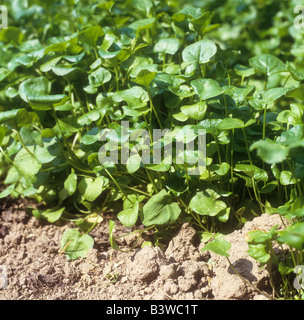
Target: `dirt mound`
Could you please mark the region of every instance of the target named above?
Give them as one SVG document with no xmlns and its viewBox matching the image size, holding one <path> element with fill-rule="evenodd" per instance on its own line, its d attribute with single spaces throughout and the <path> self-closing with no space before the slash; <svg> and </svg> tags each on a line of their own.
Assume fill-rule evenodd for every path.
<svg viewBox="0 0 304 320">
<path fill-rule="evenodd" d="M 274 215 L 270 216 L 265 214 L 246 223 L 241 230 L 237 230 L 225 237 L 225 240 L 229 241 L 232 246 L 229 252 L 230 256 L 229 259 L 236 270 L 248 281 L 262 291 L 272 295 L 272 288 L 270 284 L 269 272 L 267 271 L 265 267 L 261 269 L 261 264 L 256 261 L 247 254 L 248 247 L 245 239 L 246 235 L 249 231 L 259 229 L 269 231 L 274 225 L 279 225 L 279 229 L 282 228 L 282 223 L 278 215 Z M 209 261 L 212 265 L 214 275 L 211 284 L 212 293 L 216 299 L 236 299 L 240 300 L 257 299 L 265 299 L 265 297 L 249 286 L 232 270 L 226 258 L 211 253 L 211 258 Z M 273 277 L 278 276 L 274 272 Z"/>
<path fill-rule="evenodd" d="M 243 282 L 229 267 L 226 260 L 220 257 L 200 252 L 200 246 L 194 229 L 188 224 L 184 224 L 178 233 L 162 251 L 159 247 L 146 247 L 128 252 L 114 251 L 108 244 L 108 225 L 106 221 L 91 233 L 95 241 L 95 246 L 87 255 L 86 259 L 81 259 L 74 261 L 68 261 L 64 255 L 60 253 L 59 243 L 63 232 L 72 225 L 50 225 L 26 214 L 22 208 L 17 206 L 8 208 L 3 208 L 0 217 L 0 264 L 7 269 L 8 287 L 4 290 L 0 290 L 0 300 L 28 300 L 35 299 L 56 300 L 89 300 L 159 300 L 176 299 L 180 300 L 203 299 L 260 299 L 261 295 Z M 260 228 L 267 229 L 280 222 L 276 216 L 265 215 L 247 223 L 243 229 L 233 232 L 225 238 L 232 243 L 231 254 L 231 260 L 235 267 L 243 276 L 262 290 L 270 292 L 268 273 L 246 254 L 247 248 L 244 236 L 249 230 Z"/>
</svg>

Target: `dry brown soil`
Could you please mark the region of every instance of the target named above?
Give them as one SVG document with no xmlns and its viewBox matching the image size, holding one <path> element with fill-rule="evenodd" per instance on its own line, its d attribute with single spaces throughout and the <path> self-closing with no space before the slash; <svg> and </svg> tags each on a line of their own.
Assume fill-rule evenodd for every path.
<svg viewBox="0 0 304 320">
<path fill-rule="evenodd" d="M 7 270 L 8 285 L 6 289 L 0 290 L 0 300 L 148 300 L 211 300 L 254 300 L 266 298 L 238 277 L 230 267 L 226 259 L 200 250 L 203 246 L 197 238 L 195 230 L 187 224 L 182 225 L 177 233 L 166 246 L 137 248 L 129 252 L 114 251 L 109 245 L 108 236 L 108 223 L 107 218 L 89 234 L 95 239 L 94 248 L 87 254 L 86 258 L 73 261 L 68 261 L 64 254 L 60 253 L 59 243 L 63 233 L 66 229 L 74 226 L 70 224 L 62 225 L 49 224 L 38 220 L 25 212 L 24 203 L 1 201 L 0 206 L 0 265 L 5 266 Z M 272 294 L 267 271 L 246 254 L 248 248 L 245 238 L 247 232 L 254 229 L 269 230 L 273 225 L 282 224 L 278 216 L 262 215 L 245 224 L 243 228 L 227 235 L 226 239 L 231 242 L 230 259 L 234 266 L 240 274 L 263 292 Z M 121 240 L 120 245 L 122 249 L 127 250 L 136 238 L 130 236 Z"/>
</svg>

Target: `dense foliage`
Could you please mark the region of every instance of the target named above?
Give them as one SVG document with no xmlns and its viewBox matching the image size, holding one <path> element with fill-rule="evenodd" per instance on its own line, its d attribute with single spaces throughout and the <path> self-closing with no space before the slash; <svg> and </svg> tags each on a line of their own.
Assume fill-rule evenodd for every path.
<svg viewBox="0 0 304 320">
<path fill-rule="evenodd" d="M 276 226 L 267 233 L 259 230 L 248 235 L 249 254 L 266 266 L 277 267 L 282 274 L 282 288 L 275 294 L 277 298 L 301 298 L 303 293 L 292 286 L 296 266 L 303 264 L 304 234 L 304 137 L 303 30 L 294 29 L 294 8 L 300 1 L 248 0 L 214 1 L 119 0 L 115 1 L 39 0 L 4 1 L 9 13 L 9 27 L 0 31 L 0 174 L 5 186 L 0 198 L 9 196 L 32 198 L 40 204 L 39 209 L 32 209 L 32 214 L 53 223 L 61 219 L 73 221 L 79 229 L 73 229 L 64 234 L 61 245 L 70 260 L 83 256 L 93 244 L 90 232 L 106 212 L 112 217 L 109 223 L 110 245 L 119 250 L 113 232 L 118 221 L 140 235 L 147 230 L 154 231 L 154 245 L 158 245 L 179 222 L 190 221 L 205 242 L 212 240 L 206 248 L 226 256 L 229 248 L 221 233 L 226 226 L 236 227 L 254 216 L 278 213 L 290 222 L 284 231 L 277 231 Z M 153 129 L 169 129 L 172 133 L 191 128 L 195 136 L 184 136 L 187 142 L 196 139 L 200 129 L 206 130 L 206 169 L 199 175 L 188 175 L 191 161 L 181 164 L 175 156 L 172 163 L 147 164 L 136 154 L 126 164 L 100 163 L 99 151 L 104 142 L 100 141 L 100 131 L 108 128 L 115 130 L 120 151 L 125 141 L 138 129 L 145 129 L 152 135 Z M 280 256 L 274 254 L 272 247 L 273 242 L 286 245 L 290 248 Z M 127 141 L 131 150 L 140 144 L 140 136 Z M 122 132 L 121 121 L 129 121 L 129 132 Z"/>
</svg>

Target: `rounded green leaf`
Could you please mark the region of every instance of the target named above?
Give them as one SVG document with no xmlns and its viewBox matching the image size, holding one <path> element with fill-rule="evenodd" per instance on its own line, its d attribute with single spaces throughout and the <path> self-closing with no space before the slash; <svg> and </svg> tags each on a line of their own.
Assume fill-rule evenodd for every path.
<svg viewBox="0 0 304 320">
<path fill-rule="evenodd" d="M 229 253 L 228 253 L 231 248 L 231 243 L 223 239 L 216 239 L 211 242 L 205 245 L 201 250 L 202 252 L 206 251 L 210 251 L 214 253 L 225 257 L 229 257 L 230 256 Z"/>
<path fill-rule="evenodd" d="M 76 192 L 77 188 L 77 174 L 76 176 L 75 172 L 73 168 L 72 171 L 68 177 L 65 181 L 64 183 L 64 187 L 67 191 L 69 195 L 73 195 Z"/>
<path fill-rule="evenodd" d="M 33 155 L 29 153 L 26 149 L 22 148 L 17 154 L 15 157 L 14 161 L 14 165 L 19 173 L 25 178 L 28 183 L 36 181 L 36 176 L 40 169 L 41 169 L 41 165 Z M 34 147 L 28 147 L 29 151 L 33 152 Z"/>
<path fill-rule="evenodd" d="M 82 31 L 78 34 L 78 39 L 83 42 L 93 47 L 95 47 L 98 40 L 104 33 L 103 29 L 99 26 L 97 25 L 88 28 Z"/>
<path fill-rule="evenodd" d="M 26 80 L 20 84 L 19 89 L 18 91 L 21 98 L 26 102 L 28 102 L 28 98 L 30 98 L 48 95 L 50 91 L 51 87 L 51 84 L 46 77 L 38 77 L 36 78 L 31 78 Z"/>
<path fill-rule="evenodd" d="M 304 248 L 304 224 L 303 222 L 299 222 L 290 226 L 284 231 L 280 233 L 280 237 L 278 238 L 278 242 L 287 244 L 288 245 L 299 250 L 303 250 Z"/>
<path fill-rule="evenodd" d="M 154 225 L 162 225 L 171 224 L 175 222 L 179 216 L 181 212 L 181 210 L 177 203 L 171 202 L 170 196 L 165 190 L 161 190 L 158 194 L 154 195 L 143 207 L 142 219 L 142 223 L 147 227 Z"/>
<path fill-rule="evenodd" d="M 1 112 L 0 113 L 0 124 L 5 123 L 10 120 L 15 119 L 19 111 L 23 109 L 14 109 L 12 110 Z"/>
<path fill-rule="evenodd" d="M 88 251 L 92 249 L 94 244 L 94 241 L 92 237 L 86 234 L 82 235 L 80 233 L 77 229 L 69 229 L 64 232 L 64 233 L 60 242 L 60 247 L 61 249 L 65 254 L 68 260 L 75 260 L 79 258 L 85 258 L 85 257 L 88 252 Z"/>
<path fill-rule="evenodd" d="M 198 79 L 191 81 L 191 85 L 194 89 L 195 93 L 199 96 L 201 100 L 206 100 L 220 95 L 224 92 L 223 91 L 218 82 L 214 80 L 210 79 Z"/>
<path fill-rule="evenodd" d="M 92 72 L 89 76 L 89 82 L 92 87 L 97 88 L 106 83 L 110 81 L 112 77 L 111 73 L 109 71 L 102 67 L 101 67 L 96 70 Z"/>
<path fill-rule="evenodd" d="M 245 126 L 244 122 L 242 120 L 235 118 L 224 118 L 220 124 L 219 123 L 218 129 L 223 130 L 229 130 L 241 128 L 244 128 Z"/>
<path fill-rule="evenodd" d="M 227 204 L 222 201 L 217 199 L 219 195 L 214 192 L 212 190 L 208 191 L 205 191 L 199 192 L 192 198 L 188 207 L 198 214 L 203 215 L 211 216 L 215 216 L 227 208 Z"/>
<path fill-rule="evenodd" d="M 182 57 L 185 62 L 189 62 L 203 64 L 209 62 L 214 55 L 216 54 L 217 50 L 215 43 L 210 40 L 202 40 L 188 46 L 184 49 L 182 53 Z"/>
<path fill-rule="evenodd" d="M 261 140 L 256 142 L 251 145 L 250 150 L 251 151 L 257 149 L 257 155 L 264 161 L 269 164 L 280 163 L 286 159 L 288 155 L 288 148 L 287 148 L 276 142 L 268 139 L 264 140 Z"/>
<path fill-rule="evenodd" d="M 134 154 L 128 158 L 126 166 L 129 173 L 132 174 L 137 171 L 140 167 L 141 163 L 141 158 L 139 154 Z"/>
<path fill-rule="evenodd" d="M 287 185 L 296 184 L 297 181 L 296 180 L 293 176 L 291 172 L 289 171 L 281 171 L 280 176 L 280 183 L 283 185 Z"/>
<path fill-rule="evenodd" d="M 155 52 L 160 53 L 168 54 L 173 55 L 177 52 L 180 46 L 180 43 L 178 39 L 174 38 L 164 38 L 162 39 L 161 39 L 155 44 L 154 49 Z"/>
<path fill-rule="evenodd" d="M 58 210 L 52 210 L 40 211 L 40 216 L 47 220 L 48 222 L 53 223 L 54 223 L 59 220 L 63 213 L 65 209 L 65 207 L 62 208 Z"/>
<path fill-rule="evenodd" d="M 124 226 L 129 228 L 133 226 L 134 226 L 137 221 L 139 213 L 139 203 L 140 202 L 136 201 L 132 208 L 129 208 L 124 210 L 120 212 L 117 216 L 120 221 Z"/>
<path fill-rule="evenodd" d="M 234 68 L 235 71 L 237 75 L 238 75 L 245 78 L 246 77 L 248 77 L 254 74 L 255 73 L 254 69 L 240 64 L 237 64 Z"/>
<path fill-rule="evenodd" d="M 259 71 L 269 76 L 275 73 L 282 72 L 286 72 L 287 70 L 286 65 L 278 58 L 270 54 L 260 54 L 250 59 L 249 62 L 250 66 Z"/>
<path fill-rule="evenodd" d="M 81 194 L 86 200 L 91 202 L 96 200 L 101 194 L 103 190 L 104 184 L 104 179 L 103 177 L 99 177 L 94 180 L 91 178 L 86 177 L 81 180 L 79 184 L 79 191 Z"/>
<path fill-rule="evenodd" d="M 206 102 L 198 102 L 198 103 L 191 105 L 182 106 L 181 109 L 182 113 L 188 117 L 188 118 L 196 120 L 201 120 L 203 119 L 205 115 L 207 110 L 207 106 Z"/>
<path fill-rule="evenodd" d="M 269 261 L 270 257 L 270 254 L 269 254 L 265 244 L 260 244 L 262 243 L 256 244 L 249 243 L 248 246 L 249 248 L 247 252 L 253 258 L 263 264 L 265 264 Z"/>
<path fill-rule="evenodd" d="M 151 72 L 151 71 L 146 69 L 142 69 L 137 75 L 136 79 L 132 80 L 138 84 L 142 85 L 146 87 L 149 87 L 151 83 L 156 75 L 156 72 Z"/>
</svg>

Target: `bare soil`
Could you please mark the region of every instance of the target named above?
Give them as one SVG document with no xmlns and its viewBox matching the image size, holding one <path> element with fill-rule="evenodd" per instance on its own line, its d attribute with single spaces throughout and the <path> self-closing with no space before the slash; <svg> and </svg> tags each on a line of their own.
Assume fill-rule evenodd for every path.
<svg viewBox="0 0 304 320">
<path fill-rule="evenodd" d="M 51 224 L 38 220 L 25 212 L 26 203 L 0 202 L 0 265 L 5 266 L 7 270 L 8 285 L 6 289 L 0 290 L 0 300 L 165 300 L 254 300 L 266 298 L 246 283 L 232 271 L 226 259 L 200 250 L 203 246 L 198 239 L 195 230 L 188 224 L 183 224 L 169 243 L 159 247 L 136 248 L 130 252 L 113 251 L 108 240 L 108 223 L 107 218 L 89 234 L 95 239 L 95 246 L 87 255 L 85 259 L 70 261 L 60 251 L 60 240 L 64 231 L 75 226 L 71 224 Z M 248 248 L 245 238 L 248 231 L 255 229 L 268 230 L 276 224 L 282 225 L 278 215 L 262 215 L 245 224 L 243 228 L 225 236 L 232 244 L 230 260 L 241 275 L 263 292 L 272 294 L 268 271 L 247 255 Z M 127 251 L 135 240 L 132 235 L 119 241 L 120 247 Z"/>
</svg>

